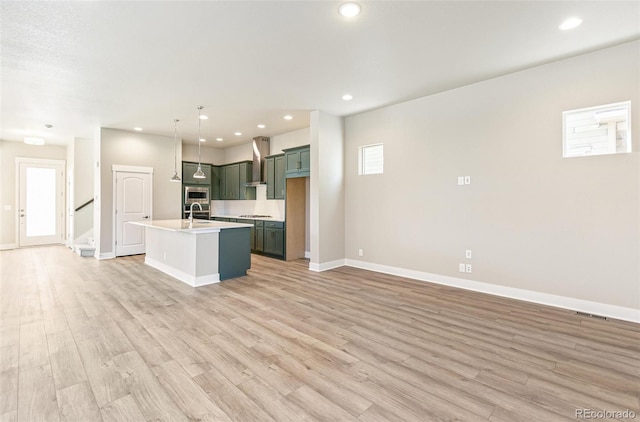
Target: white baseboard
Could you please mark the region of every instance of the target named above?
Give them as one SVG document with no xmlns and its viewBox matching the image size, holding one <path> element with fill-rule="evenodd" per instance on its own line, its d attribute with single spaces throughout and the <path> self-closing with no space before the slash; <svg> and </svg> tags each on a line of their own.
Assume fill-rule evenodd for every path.
<svg viewBox="0 0 640 422">
<path fill-rule="evenodd" d="M 17 248 L 17 245 L 15 244 L 0 244 L 0 250 L 9 250 Z"/>
<path fill-rule="evenodd" d="M 309 251 L 305 251 L 304 256 L 306 259 L 310 259 L 311 257 L 311 252 Z"/>
<path fill-rule="evenodd" d="M 633 322 L 640 323 L 640 310 L 636 309 L 573 298 L 502 286 L 465 279 L 405 269 L 355 260 L 346 259 L 344 265 L 403 277 L 454 287 L 530 302 L 597 315 Z"/>
<path fill-rule="evenodd" d="M 116 259 L 115 252 L 101 253 L 98 254 L 97 251 L 95 257 L 100 260 L 109 259 Z"/>
<path fill-rule="evenodd" d="M 345 259 L 338 259 L 340 260 L 331 261 L 323 263 L 317 264 L 319 263 L 309 263 L 309 270 L 317 272 L 320 272 L 340 267 L 346 265 L 345 263 Z"/>
<path fill-rule="evenodd" d="M 145 264 L 146 264 L 167 274 L 192 287 L 198 287 L 211 284 L 218 283 L 220 282 L 220 277 L 219 273 L 203 276 L 194 276 L 167 265 L 154 259 L 145 256 Z"/>
</svg>

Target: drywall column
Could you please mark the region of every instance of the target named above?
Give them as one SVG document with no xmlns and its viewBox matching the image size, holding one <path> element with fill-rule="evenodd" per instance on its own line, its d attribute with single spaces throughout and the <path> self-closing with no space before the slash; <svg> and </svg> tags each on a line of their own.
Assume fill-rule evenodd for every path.
<svg viewBox="0 0 640 422">
<path fill-rule="evenodd" d="M 310 113 L 310 140 L 311 162 L 310 191 L 310 238 L 311 256 L 309 268 L 314 271 L 322 271 L 344 265 L 345 252 L 344 245 L 345 240 L 344 193 L 344 123 L 342 118 L 316 110 Z"/>
</svg>

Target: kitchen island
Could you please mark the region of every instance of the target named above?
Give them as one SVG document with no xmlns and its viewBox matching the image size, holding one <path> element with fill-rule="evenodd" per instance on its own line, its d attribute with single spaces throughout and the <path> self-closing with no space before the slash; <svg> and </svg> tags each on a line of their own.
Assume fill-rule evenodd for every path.
<svg viewBox="0 0 640 422">
<path fill-rule="evenodd" d="M 145 239 L 146 249 L 145 263 L 191 286 L 196 287 L 214 283 L 227 279 L 244 276 L 251 265 L 250 238 L 251 225 L 240 223 L 203 220 L 151 220 L 130 223 L 145 227 Z"/>
</svg>

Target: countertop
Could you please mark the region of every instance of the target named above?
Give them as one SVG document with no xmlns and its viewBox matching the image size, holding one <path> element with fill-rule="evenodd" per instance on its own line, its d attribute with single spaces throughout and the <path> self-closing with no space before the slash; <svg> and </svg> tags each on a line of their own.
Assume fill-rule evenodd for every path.
<svg viewBox="0 0 640 422">
<path fill-rule="evenodd" d="M 229 218 L 236 219 L 241 220 L 239 219 L 253 220 L 272 221 L 279 222 L 283 222 L 286 220 L 277 218 L 269 217 L 245 217 L 247 216 L 242 217 L 237 215 L 211 215 L 210 218 L 218 217 L 219 218 Z"/>
<path fill-rule="evenodd" d="M 253 226 L 250 224 L 205 220 L 195 219 L 191 222 L 187 219 L 176 219 L 172 220 L 155 220 L 131 222 L 132 224 L 169 231 L 191 233 L 197 234 L 200 233 L 208 233 L 219 232 L 224 229 L 240 228 L 245 227 L 249 228 Z"/>
</svg>

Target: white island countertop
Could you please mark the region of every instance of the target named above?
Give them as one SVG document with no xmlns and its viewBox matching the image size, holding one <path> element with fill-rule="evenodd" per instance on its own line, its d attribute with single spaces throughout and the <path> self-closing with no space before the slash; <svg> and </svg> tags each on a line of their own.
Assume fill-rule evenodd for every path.
<svg viewBox="0 0 640 422">
<path fill-rule="evenodd" d="M 191 233 L 195 234 L 202 233 L 207 233 L 220 232 L 220 230 L 227 229 L 247 227 L 252 227 L 252 224 L 237 223 L 195 219 L 191 222 L 187 219 L 174 219 L 172 220 L 155 220 L 130 222 L 132 224 L 169 231 Z"/>
</svg>

